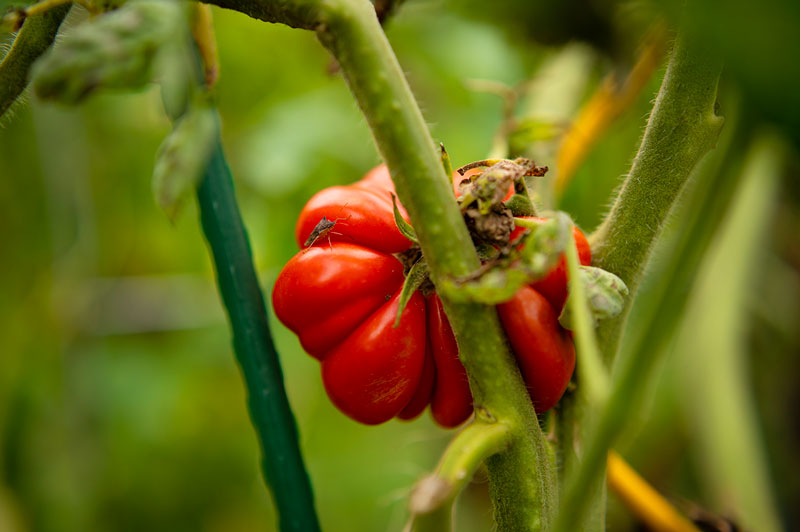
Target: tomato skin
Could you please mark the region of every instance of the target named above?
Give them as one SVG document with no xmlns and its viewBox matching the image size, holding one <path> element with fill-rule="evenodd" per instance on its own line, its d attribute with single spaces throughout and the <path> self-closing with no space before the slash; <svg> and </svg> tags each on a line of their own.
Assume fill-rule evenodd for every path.
<svg viewBox="0 0 800 532">
<path fill-rule="evenodd" d="M 525 286 L 510 301 L 496 306 L 498 314 L 508 337 L 537 413 L 544 413 L 556 404 L 565 391 L 575 367 L 575 355 L 574 346 L 567 332 L 559 325 L 554 308 L 545 297 L 530 286 Z"/>
<path fill-rule="evenodd" d="M 323 217 L 336 222 L 333 230 L 313 243 L 318 246 L 327 245 L 331 242 L 345 242 L 359 244 L 369 248 L 387 253 L 397 253 L 407 250 L 412 243 L 402 235 L 397 227 L 394 219 L 391 195 L 394 191 L 390 178 L 385 166 L 381 166 L 368 173 L 363 180 L 351 185 L 329 187 L 317 193 L 310 199 L 301 212 L 295 230 L 295 236 L 299 247 L 303 248 L 306 240 Z M 405 216 L 405 210 L 400 211 Z"/>
<path fill-rule="evenodd" d="M 450 428 L 460 425 L 470 416 L 473 410 L 472 397 L 466 372 L 459 358 L 457 344 L 440 299 L 435 293 L 426 298 L 428 314 L 428 333 L 437 370 L 435 387 L 431 403 L 431 412 L 434 419 L 441 426 Z"/>
<path fill-rule="evenodd" d="M 329 246 L 327 242 L 322 246 L 313 246 L 295 255 L 285 266 L 277 278 L 273 293 L 273 304 L 278 319 L 299 336 L 303 349 L 322 361 L 328 352 L 401 288 L 404 278 L 402 264 L 393 256 L 353 244 L 338 242 Z"/>
<path fill-rule="evenodd" d="M 408 405 L 396 416 L 400 419 L 405 420 L 411 420 L 419 416 L 430 403 L 434 388 L 436 376 L 436 369 L 431 351 L 430 342 L 426 342 L 426 348 L 427 350 L 422 373 L 416 390 Z"/>
<path fill-rule="evenodd" d="M 541 280 L 534 282 L 531 286 L 546 298 L 560 314 L 568 295 L 568 278 L 566 258 L 563 252 L 556 267 L 552 270 Z M 591 252 L 589 244 L 583 232 L 573 225 L 573 237 L 577 245 L 579 261 L 582 265 L 591 265 Z M 513 230 L 510 238 L 512 242 L 521 236 L 526 228 L 518 227 Z M 522 218 L 542 222 L 546 221 L 546 218 L 534 217 L 520 217 Z"/>
<path fill-rule="evenodd" d="M 322 379 L 330 399 L 343 413 L 364 424 L 380 424 L 396 416 L 408 405 L 417 389 L 423 370 L 426 353 L 425 338 L 425 311 L 424 300 L 418 292 L 413 295 L 403 312 L 399 327 L 393 328 L 398 305 L 399 291 L 394 297 L 366 320 L 326 356 L 322 363 Z"/>
</svg>

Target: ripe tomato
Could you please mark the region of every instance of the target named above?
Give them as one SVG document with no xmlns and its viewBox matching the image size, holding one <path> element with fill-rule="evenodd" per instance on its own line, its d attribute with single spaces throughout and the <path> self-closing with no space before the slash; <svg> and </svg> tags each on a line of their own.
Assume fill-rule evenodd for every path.
<svg viewBox="0 0 800 532">
<path fill-rule="evenodd" d="M 279 275 L 272 296 L 277 317 L 299 336 L 302 347 L 321 362 L 323 383 L 332 402 L 345 414 L 362 423 L 378 424 L 395 417 L 408 420 L 420 414 L 429 404 L 435 421 L 446 428 L 462 424 L 472 412 L 472 399 L 465 370 L 459 359 L 457 344 L 437 294 L 414 294 L 404 310 L 398 328 L 392 328 L 404 279 L 403 265 L 397 256 L 412 246 L 395 225 L 391 196 L 394 189 L 386 166 L 378 166 L 356 184 L 326 188 L 310 199 L 299 216 L 295 236 L 302 250 L 289 261 Z M 511 301 L 498 306 L 498 312 L 538 413 L 545 412 L 559 400 L 571 376 L 575 361 L 574 349 L 567 333 L 559 326 L 554 306 L 566 297 L 566 272 L 562 263 L 545 278 L 531 287 L 524 287 Z M 575 231 L 583 263 L 589 263 L 588 246 L 581 232 Z M 407 216 L 401 205 L 397 205 L 403 217 Z"/>
<path fill-rule="evenodd" d="M 531 286 L 525 286 L 517 292 L 511 300 L 497 306 L 498 314 L 516 358 L 536 411 L 540 413 L 548 410 L 554 406 L 564 393 L 573 372 L 575 364 L 575 353 L 573 344 L 569 335 L 558 323 L 558 315 L 546 298 Z"/>
</svg>

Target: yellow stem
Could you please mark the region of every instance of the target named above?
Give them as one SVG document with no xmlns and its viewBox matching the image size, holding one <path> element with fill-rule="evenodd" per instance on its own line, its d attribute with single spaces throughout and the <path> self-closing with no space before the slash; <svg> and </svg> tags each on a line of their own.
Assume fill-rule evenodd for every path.
<svg viewBox="0 0 800 532">
<path fill-rule="evenodd" d="M 191 31 L 203 63 L 205 84 L 207 89 L 212 89 L 219 77 L 219 62 L 211 9 L 209 5 L 197 2 L 193 6 L 191 26 Z"/>
<path fill-rule="evenodd" d="M 607 473 L 609 487 L 631 511 L 651 529 L 657 532 L 701 532 L 696 526 L 683 516 L 650 485 L 629 466 L 620 455 L 613 451 L 608 452 Z"/>
</svg>

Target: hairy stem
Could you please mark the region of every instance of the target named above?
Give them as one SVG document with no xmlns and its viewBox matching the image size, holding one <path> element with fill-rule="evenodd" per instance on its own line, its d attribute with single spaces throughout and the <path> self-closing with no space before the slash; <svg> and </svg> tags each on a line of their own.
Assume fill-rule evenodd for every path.
<svg viewBox="0 0 800 532">
<path fill-rule="evenodd" d="M 440 159 L 415 100 L 369 2 L 365 0 L 330 0 L 322 12 L 317 32 L 320 40 L 335 56 L 370 126 L 379 149 L 388 165 L 398 193 L 410 216 L 435 282 L 441 278 L 463 276 L 479 268 L 479 261 L 452 193 L 449 176 L 445 176 Z M 554 508 L 555 491 L 545 441 L 515 362 L 506 346 L 504 335 L 494 308 L 486 305 L 456 303 L 442 299 L 459 345 L 460 356 L 467 370 L 476 408 L 489 418 L 506 424 L 512 432 L 507 450 L 487 460 L 498 530 L 539 530 L 550 522 Z"/>
<path fill-rule="evenodd" d="M 217 140 L 204 178 L 197 191 L 202 227 L 214 259 L 220 292 L 227 311 L 233 334 L 234 349 L 246 383 L 250 416 L 258 434 L 261 447 L 263 474 L 272 492 L 279 515 L 281 531 L 315 531 L 320 529 L 314 508 L 312 491 L 299 448 L 297 429 L 286 395 L 281 368 L 269 329 L 263 295 L 259 285 L 248 240 L 235 197 L 232 178 L 223 153 L 221 143 Z"/>
<path fill-rule="evenodd" d="M 30 16 L 26 18 L 14 41 L 13 45 L 0 64 L 0 117 L 4 114 L 26 88 L 29 81 L 29 72 L 32 65 L 52 44 L 60 26 L 71 6 L 67 4 L 54 7 L 48 11 Z"/>
<path fill-rule="evenodd" d="M 630 173 L 625 181 L 609 214 L 591 238 L 594 265 L 616 274 L 627 284 L 631 294 L 635 294 L 665 222 L 678 197 L 699 161 L 715 146 L 723 121 L 715 113 L 716 91 L 722 64 L 709 51 L 679 35 L 672 51 L 672 56 Z M 604 359 L 614 361 L 633 298 L 631 296 L 620 315 L 602 323 L 598 331 L 598 337 Z"/>
<path fill-rule="evenodd" d="M 586 507 L 588 493 L 604 470 L 607 450 L 611 447 L 638 403 L 657 355 L 661 354 L 683 315 L 683 310 L 703 256 L 717 229 L 736 189 L 741 176 L 738 168 L 732 162 L 724 168 L 707 169 L 693 186 L 693 192 L 685 205 L 681 206 L 681 215 L 675 236 L 661 253 L 664 259 L 657 264 L 652 273 L 660 280 L 637 308 L 637 328 L 626 341 L 625 347 L 615 368 L 611 393 L 606 407 L 599 419 L 589 423 L 586 437 L 582 444 L 581 462 L 569 472 L 566 479 L 561 508 L 555 530 L 561 532 L 574 530 Z M 744 147 L 738 144 L 731 151 L 736 153 Z"/>
<path fill-rule="evenodd" d="M 435 473 L 424 478 L 416 485 L 411 495 L 409 506 L 413 518 L 408 529 L 418 532 L 446 532 L 452 529 L 451 515 L 453 503 L 456 497 L 468 483 L 480 465 L 489 457 L 503 450 L 509 443 L 509 429 L 505 424 L 478 419 L 459 433 L 446 450 Z"/>
</svg>

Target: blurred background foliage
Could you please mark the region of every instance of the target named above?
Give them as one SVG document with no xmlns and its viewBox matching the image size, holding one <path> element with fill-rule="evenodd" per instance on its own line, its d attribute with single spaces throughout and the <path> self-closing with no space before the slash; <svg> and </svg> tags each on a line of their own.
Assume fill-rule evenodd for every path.
<svg viewBox="0 0 800 532">
<path fill-rule="evenodd" d="M 195 208 L 190 204 L 173 226 L 154 202 L 150 179 L 156 149 L 170 129 L 156 84 L 139 93 L 101 92 L 74 109 L 28 100 L 16 104 L 0 132 L 0 531 L 167 530 L 273 530 L 276 520 L 259 472 L 257 447 Z M 561 134 L 609 71 L 625 76 L 657 11 L 675 17 L 673 3 L 589 1 L 564 2 L 446 2 L 419 0 L 404 3 L 387 24 L 387 32 L 435 138 L 445 143 L 455 166 L 486 157 L 503 122 L 504 100 L 486 86 L 527 87 L 518 107 L 541 126 L 528 140 L 539 164 L 550 164 Z M 786 529 L 800 528 L 800 424 L 797 420 L 800 335 L 800 188 L 796 164 L 783 171 L 759 248 L 721 262 L 717 288 L 714 275 L 704 279 L 687 316 L 714 316 L 720 305 L 736 303 L 741 311 L 715 328 L 696 330 L 688 323 L 653 379 L 652 393 L 619 448 L 632 464 L 670 499 L 727 515 L 734 513 L 707 474 L 707 456 L 730 445 L 722 432 L 711 447 L 699 445 L 695 401 L 708 401 L 695 359 L 736 348 L 743 394 L 757 414 L 750 433 L 766 449 L 767 467 Z M 216 91 L 226 148 L 265 292 L 269 291 L 280 267 L 297 251 L 293 235 L 294 220 L 308 198 L 322 187 L 354 181 L 380 161 L 366 124 L 330 58 L 312 35 L 214 8 L 222 74 Z M 450 435 L 424 415 L 418 420 L 365 428 L 332 408 L 321 386 L 318 363 L 303 353 L 295 337 L 274 320 L 272 324 L 324 530 L 353 531 L 400 530 L 406 518 L 404 501 L 414 481 L 435 464 Z M 691 18 L 728 57 L 720 100 L 735 101 L 777 125 L 789 141 L 800 138 L 798 74 L 798 7 L 791 1 L 768 0 L 746 10 L 750 2 L 736 1 L 719 13 L 700 1 Z M 662 74 L 658 69 L 588 153 L 559 204 L 588 232 L 598 224 L 635 151 Z M 457 530 L 490 530 L 492 514 L 481 475 L 458 502 Z M 747 259 L 757 265 L 744 285 L 724 285 L 723 266 Z M 633 530 L 637 525 L 610 495 L 609 530 Z M 61 30 L 68 32 L 87 17 L 76 7 Z M 718 340 L 696 350 L 698 335 Z M 565 78 L 573 80 L 571 92 L 556 89 Z M 750 38 L 737 40 L 741 29 L 750 27 Z"/>
</svg>

